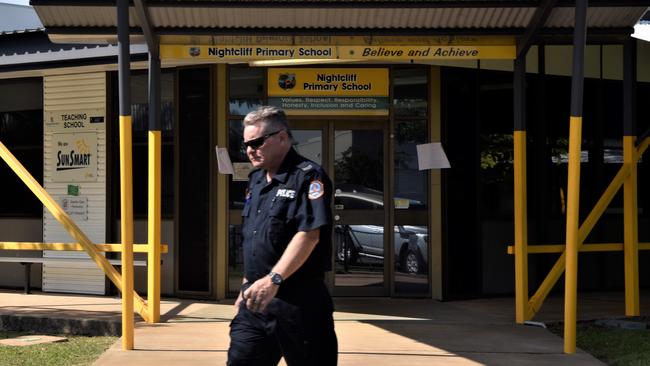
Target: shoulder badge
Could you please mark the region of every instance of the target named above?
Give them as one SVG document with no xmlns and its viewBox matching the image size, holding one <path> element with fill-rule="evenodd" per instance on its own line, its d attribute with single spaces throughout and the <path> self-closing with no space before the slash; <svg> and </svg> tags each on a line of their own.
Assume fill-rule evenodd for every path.
<svg viewBox="0 0 650 366">
<path fill-rule="evenodd" d="M 314 167 L 310 164 L 306 165 L 308 166 L 301 167 L 301 171 L 302 170 L 306 172 L 312 169 Z"/>
<path fill-rule="evenodd" d="M 323 196 L 324 192 L 324 188 L 323 183 L 319 180 L 313 180 L 310 184 L 309 186 L 308 197 L 310 200 L 314 200 L 319 198 Z"/>
</svg>

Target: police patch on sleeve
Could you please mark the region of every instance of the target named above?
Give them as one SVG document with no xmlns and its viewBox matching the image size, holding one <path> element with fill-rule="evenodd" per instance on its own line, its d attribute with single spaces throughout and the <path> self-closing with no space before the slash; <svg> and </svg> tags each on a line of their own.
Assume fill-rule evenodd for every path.
<svg viewBox="0 0 650 366">
<path fill-rule="evenodd" d="M 246 188 L 245 193 L 245 200 L 244 202 L 246 206 L 250 201 L 251 197 L 251 193 L 248 188 Z"/>
<path fill-rule="evenodd" d="M 309 186 L 308 197 L 310 200 L 314 200 L 319 198 L 323 196 L 324 194 L 324 187 L 323 183 L 319 180 L 315 180 L 311 182 Z"/>
</svg>

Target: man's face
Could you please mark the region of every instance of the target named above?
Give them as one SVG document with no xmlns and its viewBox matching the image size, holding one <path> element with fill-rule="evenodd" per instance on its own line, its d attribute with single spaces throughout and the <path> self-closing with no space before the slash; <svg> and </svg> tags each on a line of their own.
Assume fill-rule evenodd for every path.
<svg viewBox="0 0 650 366">
<path fill-rule="evenodd" d="M 270 168 L 277 168 L 285 152 L 283 144 L 287 136 L 284 131 L 277 133 L 271 134 L 278 131 L 268 129 L 266 123 L 257 123 L 257 124 L 245 126 L 243 134 L 244 143 L 250 142 L 256 139 L 263 138 L 263 143 L 256 148 L 250 146 L 246 147 L 246 153 L 254 168 L 260 168 L 268 170 Z M 262 141 L 258 140 L 258 144 Z"/>
</svg>

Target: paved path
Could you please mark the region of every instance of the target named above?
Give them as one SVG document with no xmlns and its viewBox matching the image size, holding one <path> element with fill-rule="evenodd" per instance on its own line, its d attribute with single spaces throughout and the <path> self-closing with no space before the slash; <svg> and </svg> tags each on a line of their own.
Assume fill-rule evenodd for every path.
<svg viewBox="0 0 650 366">
<path fill-rule="evenodd" d="M 337 298 L 335 318 L 339 345 L 339 365 L 408 366 L 427 365 L 604 365 L 600 361 L 581 351 L 572 356 L 562 353 L 562 340 L 543 328 L 514 324 L 514 299 L 506 298 L 445 302 L 426 300 L 374 298 Z M 232 302 L 201 302 L 170 299 L 162 301 L 163 322 L 158 324 L 137 323 L 135 337 L 135 350 L 126 352 L 121 350 L 121 342 L 117 342 L 96 361 L 95 366 L 224 365 L 228 343 L 228 324 L 233 315 Z M 95 318 L 119 320 L 120 300 L 109 297 L 40 294 L 24 295 L 18 292 L 0 291 L 0 316 L 10 314 L 28 316 Z M 623 294 L 582 294 L 579 307 L 583 319 L 620 317 L 623 312 Z M 536 320 L 557 320 L 562 318 L 562 298 L 550 298 Z"/>
</svg>

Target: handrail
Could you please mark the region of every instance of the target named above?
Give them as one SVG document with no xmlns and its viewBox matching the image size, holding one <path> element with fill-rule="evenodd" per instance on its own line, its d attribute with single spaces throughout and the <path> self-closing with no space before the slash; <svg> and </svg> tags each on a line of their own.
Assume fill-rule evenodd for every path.
<svg viewBox="0 0 650 366">
<path fill-rule="evenodd" d="M 78 243 L 53 243 L 31 242 L 0 242 L 0 250 L 44 250 L 67 251 L 83 251 L 85 250 L 82 244 Z M 94 244 L 96 249 L 100 252 L 121 252 L 121 244 L 112 244 Z M 141 253 L 146 253 L 149 251 L 148 244 L 134 244 L 134 252 Z M 161 253 L 168 253 L 168 244 L 161 244 Z"/>
</svg>

